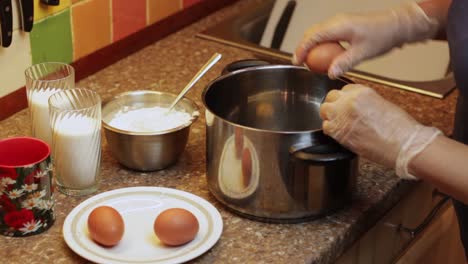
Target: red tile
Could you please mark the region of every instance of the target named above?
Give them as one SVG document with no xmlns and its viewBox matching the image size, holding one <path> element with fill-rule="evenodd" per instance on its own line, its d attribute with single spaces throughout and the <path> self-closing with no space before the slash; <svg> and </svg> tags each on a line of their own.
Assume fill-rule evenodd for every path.
<svg viewBox="0 0 468 264">
<path fill-rule="evenodd" d="M 148 2 L 148 6 L 149 24 L 152 24 L 161 20 L 169 16 L 182 10 L 182 2 L 178 0 L 149 0 Z"/>
<path fill-rule="evenodd" d="M 183 0 L 183 7 L 185 8 L 195 4 L 204 0 Z"/>
<path fill-rule="evenodd" d="M 146 25 L 146 0 L 113 0 L 112 4 L 113 22 L 113 41 L 116 41 L 125 37 L 145 27 Z"/>
</svg>

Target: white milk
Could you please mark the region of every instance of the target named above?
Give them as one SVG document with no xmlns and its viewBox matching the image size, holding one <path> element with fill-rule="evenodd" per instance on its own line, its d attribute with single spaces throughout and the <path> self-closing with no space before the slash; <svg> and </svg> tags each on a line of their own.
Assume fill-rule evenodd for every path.
<svg viewBox="0 0 468 264">
<path fill-rule="evenodd" d="M 99 173 L 101 137 L 100 132 L 100 121 L 84 116 L 69 116 L 56 121 L 54 128 L 54 152 L 55 174 L 60 185 L 66 188 L 77 189 L 81 189 L 93 186 Z"/>
<path fill-rule="evenodd" d="M 52 136 L 50 126 L 49 109 L 48 100 L 51 95 L 61 90 L 59 89 L 42 89 L 32 91 L 30 95 L 30 111 L 32 119 L 32 132 L 34 137 L 41 139 L 47 142 L 52 147 Z"/>
<path fill-rule="evenodd" d="M 126 111 L 120 111 L 110 120 L 109 125 L 116 128 L 123 130 L 135 132 L 155 132 L 167 130 L 175 128 L 190 122 L 191 118 L 191 115 L 187 113 L 174 110 L 168 113 L 168 108 L 156 107 L 149 108 L 143 108 Z"/>
</svg>

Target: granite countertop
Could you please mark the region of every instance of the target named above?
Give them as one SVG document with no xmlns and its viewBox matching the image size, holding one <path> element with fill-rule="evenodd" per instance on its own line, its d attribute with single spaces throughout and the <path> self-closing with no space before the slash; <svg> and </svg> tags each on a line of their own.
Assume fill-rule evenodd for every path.
<svg viewBox="0 0 468 264">
<path fill-rule="evenodd" d="M 223 58 L 195 86 L 187 95 L 199 105 L 202 113 L 198 121 L 193 126 L 187 148 L 178 163 L 165 170 L 148 173 L 142 173 L 129 170 L 119 165 L 111 155 L 105 141 L 103 139 L 101 172 L 102 180 L 98 193 L 119 188 L 138 186 L 157 186 L 174 188 L 198 195 L 212 203 L 221 213 L 224 223 L 223 234 L 215 246 L 205 254 L 192 261 L 196 263 L 328 263 L 334 260 L 404 195 L 412 183 L 397 179 L 393 171 L 361 159 L 360 164 L 357 191 L 354 197 L 353 205 L 334 214 L 311 222 L 298 224 L 267 224 L 242 218 L 227 210 L 208 192 L 205 169 L 205 145 L 204 112 L 201 101 L 201 93 L 205 86 L 219 75 L 223 67 L 230 62 L 241 59 L 252 58 L 253 53 L 196 38 L 197 33 L 235 14 L 244 7 L 260 0 L 245 0 L 223 9 L 161 40 L 79 82 L 76 87 L 85 87 L 98 91 L 104 101 L 123 91 L 142 89 L 162 90 L 176 93 L 183 87 L 214 52 L 223 53 Z M 91 196 L 79 197 L 70 197 L 56 192 L 56 223 L 47 231 L 39 235 L 25 238 L 12 238 L 0 236 L 0 260 L 10 263 L 86 263 L 87 261 L 71 251 L 65 243 L 61 233 L 64 220 L 68 213 L 81 202 Z M 386 98 L 401 106 L 424 124 L 438 127 L 446 133 L 451 133 L 457 92 L 453 92 L 442 100 L 370 83 L 365 83 L 374 88 Z M 0 138 L 10 137 L 30 134 L 30 124 L 27 110 L 24 110 L 0 122 Z"/>
</svg>

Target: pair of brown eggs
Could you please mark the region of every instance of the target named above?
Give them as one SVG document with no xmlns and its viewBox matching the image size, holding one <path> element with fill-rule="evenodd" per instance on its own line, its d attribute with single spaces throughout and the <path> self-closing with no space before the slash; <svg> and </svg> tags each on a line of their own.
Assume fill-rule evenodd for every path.
<svg viewBox="0 0 468 264">
<path fill-rule="evenodd" d="M 160 213 L 156 218 L 154 222 L 153 228 L 156 235 L 161 242 L 170 246 L 177 246 L 185 244 L 194 239 L 199 229 L 199 224 L 197 218 L 188 210 L 180 208 L 171 208 Z M 109 247 L 117 245 L 122 238 L 125 230 L 125 227 L 123 219 L 119 212 L 110 206 L 100 206 L 92 210 L 87 221 L 89 233 L 92 239 L 99 244 Z"/>
</svg>

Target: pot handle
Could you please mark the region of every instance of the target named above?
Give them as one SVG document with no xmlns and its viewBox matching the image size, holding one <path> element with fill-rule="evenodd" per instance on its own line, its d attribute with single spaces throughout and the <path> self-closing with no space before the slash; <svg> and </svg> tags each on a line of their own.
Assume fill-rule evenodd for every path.
<svg viewBox="0 0 468 264">
<path fill-rule="evenodd" d="M 247 68 L 260 66 L 267 65 L 272 65 L 268 62 L 263 60 L 253 59 L 244 59 L 246 60 L 241 60 L 233 62 L 227 65 L 222 71 L 222 75 L 223 75 L 239 70 Z"/>
<path fill-rule="evenodd" d="M 349 160 L 357 156 L 356 154 L 350 151 L 342 146 L 330 137 L 323 135 L 316 143 L 310 144 L 300 144 L 292 146 L 289 151 L 291 156 L 295 159 L 306 162 L 316 164 L 320 164 L 337 161 L 344 160 Z"/>
</svg>

